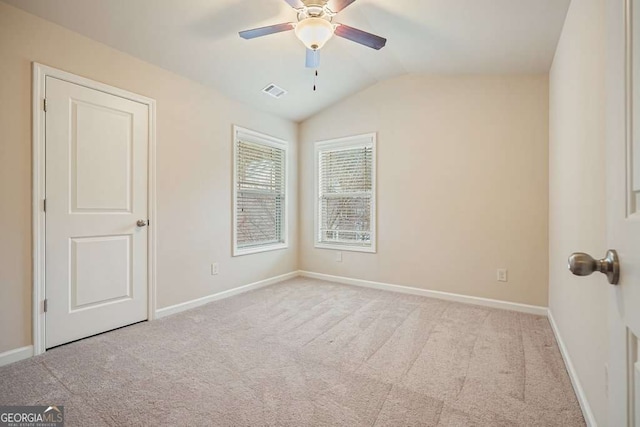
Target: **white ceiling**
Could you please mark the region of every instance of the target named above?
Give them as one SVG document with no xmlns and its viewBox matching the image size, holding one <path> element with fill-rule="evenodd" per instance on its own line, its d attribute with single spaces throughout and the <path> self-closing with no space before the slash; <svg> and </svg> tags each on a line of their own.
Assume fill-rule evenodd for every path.
<svg viewBox="0 0 640 427">
<path fill-rule="evenodd" d="M 379 52 L 334 36 L 322 50 L 317 92 L 313 92 L 313 70 L 304 68 L 305 48 L 291 31 L 252 40 L 242 40 L 237 33 L 242 30 L 296 20 L 295 12 L 282 0 L 3 0 L 8 3 L 137 57 L 212 87 L 229 96 L 252 106 L 295 121 L 303 120 L 343 98 L 381 80 L 407 73 L 541 73 L 549 70 L 570 0 L 359 0 L 340 13 L 334 20 L 388 38 L 387 46 Z M 273 82 L 289 91 L 288 95 L 278 100 L 262 93 L 260 89 Z"/>
</svg>

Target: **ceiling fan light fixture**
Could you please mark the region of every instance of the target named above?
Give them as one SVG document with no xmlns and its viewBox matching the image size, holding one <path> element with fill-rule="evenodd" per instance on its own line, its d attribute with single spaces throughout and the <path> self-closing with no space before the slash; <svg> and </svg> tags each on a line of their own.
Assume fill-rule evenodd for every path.
<svg viewBox="0 0 640 427">
<path fill-rule="evenodd" d="M 332 36 L 333 36 L 335 28 L 328 20 L 317 17 L 311 17 L 300 21 L 296 24 L 295 33 L 299 39 L 307 48 L 315 51 L 321 49 Z"/>
</svg>

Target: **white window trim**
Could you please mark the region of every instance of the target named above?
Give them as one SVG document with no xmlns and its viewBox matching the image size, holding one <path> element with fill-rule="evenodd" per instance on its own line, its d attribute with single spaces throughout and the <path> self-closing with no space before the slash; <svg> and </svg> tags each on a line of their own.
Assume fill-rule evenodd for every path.
<svg viewBox="0 0 640 427">
<path fill-rule="evenodd" d="M 358 252 L 373 253 L 377 252 L 377 158 L 377 133 L 370 133 L 335 139 L 315 142 L 314 160 L 314 247 L 320 249 L 327 249 Z M 372 184 L 371 207 L 371 247 L 366 247 L 343 244 L 339 244 L 323 242 L 319 242 L 319 226 L 320 222 L 319 213 L 319 195 L 320 191 L 319 184 L 319 170 L 320 152 L 329 149 L 334 150 L 347 149 L 362 146 L 371 144 L 373 148 L 372 157 Z"/>
<path fill-rule="evenodd" d="M 287 141 L 234 125 L 233 128 L 233 181 L 232 228 L 233 232 L 232 241 L 232 253 L 233 257 L 264 252 L 285 249 L 289 248 L 289 214 L 288 210 L 290 194 L 289 187 L 289 144 Z M 239 139 L 251 143 L 266 145 L 284 150 L 285 156 L 284 172 L 285 188 L 285 198 L 283 210 L 284 218 L 283 230 L 284 238 L 284 243 L 277 243 L 269 244 L 248 248 L 238 248 L 237 241 L 238 232 L 237 230 L 237 147 Z"/>
</svg>

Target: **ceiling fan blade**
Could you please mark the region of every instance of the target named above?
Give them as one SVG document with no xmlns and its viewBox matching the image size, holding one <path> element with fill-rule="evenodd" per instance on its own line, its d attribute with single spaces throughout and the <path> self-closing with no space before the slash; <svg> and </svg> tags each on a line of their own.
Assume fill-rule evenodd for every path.
<svg viewBox="0 0 640 427">
<path fill-rule="evenodd" d="M 316 51 L 309 49 L 306 50 L 306 67 L 309 68 L 318 68 L 320 63 L 320 54 L 318 50 L 314 50 Z"/>
<path fill-rule="evenodd" d="M 352 41 L 374 49 L 379 50 L 386 45 L 387 39 L 343 24 L 339 24 L 333 33 L 337 36 L 345 38 Z"/>
<path fill-rule="evenodd" d="M 284 0 L 293 8 L 298 9 L 303 7 L 306 5 L 301 1 L 303 0 Z"/>
<path fill-rule="evenodd" d="M 258 28 L 243 31 L 239 32 L 240 37 L 244 39 L 251 39 L 285 31 L 293 30 L 295 26 L 291 23 L 284 23 L 275 25 Z"/>
<path fill-rule="evenodd" d="M 331 11 L 336 13 L 339 12 L 347 7 L 356 1 L 357 0 L 332 0 L 330 1 L 329 2 L 329 7 Z"/>
</svg>

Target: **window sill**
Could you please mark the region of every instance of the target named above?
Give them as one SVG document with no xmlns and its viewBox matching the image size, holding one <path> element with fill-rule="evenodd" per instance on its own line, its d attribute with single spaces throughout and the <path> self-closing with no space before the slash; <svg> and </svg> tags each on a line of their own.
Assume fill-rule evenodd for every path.
<svg viewBox="0 0 640 427">
<path fill-rule="evenodd" d="M 233 253 L 233 257 L 260 253 L 278 250 L 287 249 L 288 247 L 288 243 L 277 243 L 279 244 L 274 244 L 262 246 L 246 248 L 238 249 L 240 248 L 234 248 Z"/>
<path fill-rule="evenodd" d="M 327 249 L 339 251 L 364 252 L 362 253 L 377 253 L 375 245 L 371 247 L 352 246 L 340 244 L 320 243 L 316 242 L 314 246 L 317 249 Z"/>
</svg>

